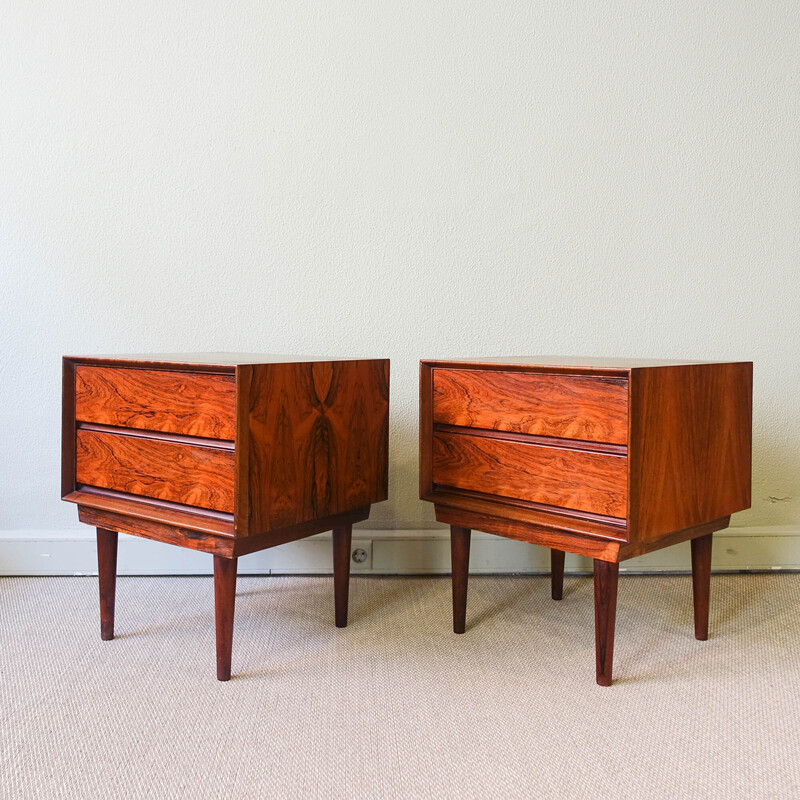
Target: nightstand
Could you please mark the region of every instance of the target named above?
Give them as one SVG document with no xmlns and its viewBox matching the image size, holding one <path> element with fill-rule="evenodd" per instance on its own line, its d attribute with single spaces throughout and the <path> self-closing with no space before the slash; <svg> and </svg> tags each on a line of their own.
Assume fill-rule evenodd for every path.
<svg viewBox="0 0 800 800">
<path fill-rule="evenodd" d="M 611 685 L 619 563 L 626 559 L 691 539 L 695 632 L 696 639 L 707 639 L 712 533 L 728 527 L 730 514 L 750 507 L 751 463 L 752 362 L 722 363 L 540 357 L 420 362 L 420 497 L 435 504 L 436 519 L 451 526 L 454 632 L 465 632 L 470 530 L 475 529 L 548 547 L 551 551 L 552 597 L 561 600 L 565 551 L 594 559 L 596 677 L 598 685 Z"/>
<path fill-rule="evenodd" d="M 277 356 L 225 354 L 167 355 L 64 357 L 63 366 L 62 498 L 78 505 L 79 520 L 97 528 L 102 639 L 113 639 L 118 531 L 210 553 L 213 557 L 218 680 L 230 678 L 237 557 L 332 529 L 336 626 L 346 626 L 352 524 L 368 518 L 371 504 L 387 499 L 389 360 L 324 360 Z"/>
</svg>

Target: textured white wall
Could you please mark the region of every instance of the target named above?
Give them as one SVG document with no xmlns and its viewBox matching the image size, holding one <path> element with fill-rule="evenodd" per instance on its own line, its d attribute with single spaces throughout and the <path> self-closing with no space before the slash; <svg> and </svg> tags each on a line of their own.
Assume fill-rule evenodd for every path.
<svg viewBox="0 0 800 800">
<path fill-rule="evenodd" d="M 0 267 L 2 271 L 0 529 L 75 528 L 75 508 L 59 501 L 60 356 L 64 353 L 222 349 L 392 358 L 391 500 L 375 509 L 370 527 L 420 528 L 433 525 L 430 506 L 417 501 L 417 362 L 420 357 L 552 353 L 755 360 L 754 505 L 735 524 L 776 525 L 800 522 L 800 5 L 796 2 L 537 1 L 289 2 L 45 2 L 1 0 L 0 5 Z"/>
</svg>

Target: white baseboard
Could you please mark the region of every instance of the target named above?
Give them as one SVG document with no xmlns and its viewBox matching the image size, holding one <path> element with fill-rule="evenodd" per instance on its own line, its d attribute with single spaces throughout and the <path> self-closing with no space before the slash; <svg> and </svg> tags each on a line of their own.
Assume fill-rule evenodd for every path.
<svg viewBox="0 0 800 800">
<path fill-rule="evenodd" d="M 0 531 L 0 575 L 88 575 L 97 573 L 94 531 L 87 529 L 63 531 Z M 367 554 L 363 563 L 351 563 L 352 572 L 364 574 L 445 574 L 451 569 L 448 530 L 407 530 L 385 531 L 354 529 L 352 549 L 361 548 Z M 771 570 L 800 570 L 800 525 L 787 526 L 730 528 L 715 535 L 712 564 L 714 571 Z M 121 534 L 118 555 L 118 575 L 211 575 L 212 560 L 208 554 Z M 330 533 L 320 535 L 242 557 L 239 562 L 239 574 L 328 574 L 332 571 Z M 547 549 L 475 531 L 472 539 L 470 569 L 471 573 L 548 573 L 550 568 Z M 621 571 L 631 573 L 686 572 L 690 569 L 689 543 L 684 543 L 621 563 Z M 591 560 L 567 554 L 566 571 L 574 573 L 591 572 Z"/>
</svg>

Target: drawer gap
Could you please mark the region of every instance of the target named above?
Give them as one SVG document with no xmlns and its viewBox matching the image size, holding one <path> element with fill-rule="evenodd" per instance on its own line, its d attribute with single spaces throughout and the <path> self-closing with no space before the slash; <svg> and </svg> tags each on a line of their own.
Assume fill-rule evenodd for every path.
<svg viewBox="0 0 800 800">
<path fill-rule="evenodd" d="M 220 364 L 179 361 L 131 361 L 123 355 L 118 356 L 100 357 L 83 356 L 77 357 L 64 357 L 74 362 L 77 367 L 95 367 L 113 369 L 138 370 L 148 372 L 184 373 L 192 375 L 227 376 L 235 376 L 236 368 L 234 364 Z"/>
<path fill-rule="evenodd" d="M 493 429 L 460 426 L 444 423 L 435 423 L 433 427 L 434 432 L 476 436 L 506 441 L 564 449 L 600 453 L 623 457 L 627 457 L 628 449 L 626 445 L 546 436 Z"/>
<path fill-rule="evenodd" d="M 139 439 L 145 439 L 219 449 L 229 451 L 235 451 L 235 441 L 169 433 L 95 423 L 77 421 L 75 430 L 82 431 L 88 431 L 100 433 L 107 433 Z"/>
</svg>

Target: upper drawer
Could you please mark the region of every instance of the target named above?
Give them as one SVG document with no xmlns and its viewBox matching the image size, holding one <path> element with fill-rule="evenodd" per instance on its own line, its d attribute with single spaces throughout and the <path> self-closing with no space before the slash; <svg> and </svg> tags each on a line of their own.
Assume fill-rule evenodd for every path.
<svg viewBox="0 0 800 800">
<path fill-rule="evenodd" d="M 628 385 L 625 379 L 588 376 L 445 369 L 433 370 L 433 422 L 439 423 L 605 443 L 626 444 L 628 436 Z"/>
<path fill-rule="evenodd" d="M 80 421 L 212 438 L 235 440 L 235 380 L 232 375 L 179 372 L 79 365 L 75 369 L 76 393 L 76 419 Z"/>
</svg>

